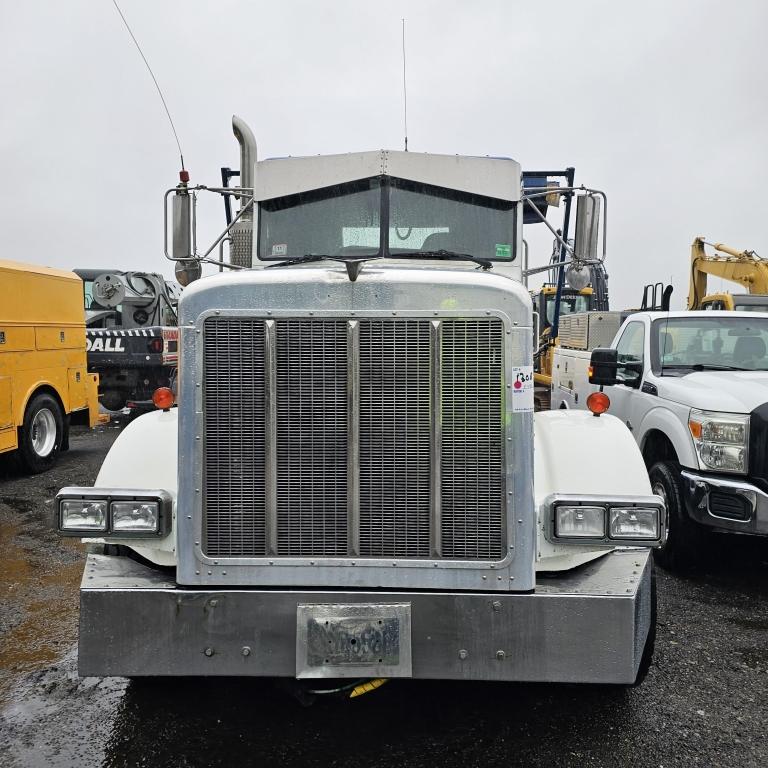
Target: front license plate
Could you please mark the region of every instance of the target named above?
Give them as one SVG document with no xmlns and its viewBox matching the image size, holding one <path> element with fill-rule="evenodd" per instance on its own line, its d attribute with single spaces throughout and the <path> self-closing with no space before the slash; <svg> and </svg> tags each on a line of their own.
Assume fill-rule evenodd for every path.
<svg viewBox="0 0 768 768">
<path fill-rule="evenodd" d="M 371 677 L 410 677 L 412 672 L 411 655 L 410 603 L 396 604 L 298 604 L 297 609 L 297 625 L 296 672 L 297 678 Z"/>
</svg>

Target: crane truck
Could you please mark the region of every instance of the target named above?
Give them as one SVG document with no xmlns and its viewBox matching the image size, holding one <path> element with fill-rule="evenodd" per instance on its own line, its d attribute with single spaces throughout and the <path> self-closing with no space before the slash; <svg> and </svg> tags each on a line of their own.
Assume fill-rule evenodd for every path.
<svg viewBox="0 0 768 768">
<path fill-rule="evenodd" d="M 696 237 L 692 244 L 691 251 L 691 266 L 688 305 L 688 310 L 729 310 L 763 312 L 768 312 L 768 260 L 761 258 L 753 251 L 745 250 L 741 251 L 720 243 L 709 243 L 702 237 Z M 746 289 L 746 293 L 740 294 L 723 293 L 715 294 L 707 294 L 707 282 L 710 275 L 739 284 Z M 705 245 L 709 245 L 717 252 L 725 255 L 710 255 L 705 250 Z"/>
<path fill-rule="evenodd" d="M 99 374 L 99 398 L 106 409 L 117 411 L 127 406 L 136 412 L 152 407 L 151 395 L 158 387 L 170 385 L 175 373 L 178 360 L 178 333 L 176 311 L 181 286 L 159 274 L 146 272 L 92 269 L 75 269 L 75 273 L 82 279 L 86 318 L 86 342 L 89 371 Z"/>
<path fill-rule="evenodd" d="M 88 555 L 80 596 L 79 671 L 84 676 L 264 676 L 294 679 L 314 691 L 339 679 L 351 686 L 366 678 L 557 681 L 632 684 L 643 679 L 653 652 L 655 609 L 651 549 L 666 537 L 665 503 L 652 492 L 640 451 L 619 419 L 585 412 L 533 414 L 533 315 L 521 267 L 523 195 L 520 166 L 512 159 L 388 151 L 257 160 L 254 134 L 237 116 L 232 127 L 240 145 L 240 187 L 193 186 L 186 171 L 166 194 L 167 252 L 185 281 L 211 260 L 229 271 L 192 281 L 178 302 L 181 351 L 177 408 L 167 389 L 155 393 L 159 408 L 130 422 L 108 453 L 93 487 L 67 487 L 56 496 L 58 531 L 85 538 L 103 550 Z M 240 209 L 207 251 L 195 250 L 194 209 L 202 193 L 236 195 Z M 225 237 L 230 239 L 230 262 L 210 256 Z"/>
</svg>

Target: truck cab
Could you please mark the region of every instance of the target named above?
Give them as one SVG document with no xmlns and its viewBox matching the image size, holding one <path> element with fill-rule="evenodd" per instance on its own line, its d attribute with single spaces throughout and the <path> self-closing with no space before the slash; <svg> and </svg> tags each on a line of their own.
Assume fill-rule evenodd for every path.
<svg viewBox="0 0 768 768">
<path fill-rule="evenodd" d="M 241 144 L 240 210 L 228 228 L 232 241 L 232 272 L 194 281 L 179 301 L 180 355 L 178 405 L 139 417 L 118 436 L 92 488 L 64 488 L 57 497 L 59 531 L 106 547 L 89 556 L 81 593 L 79 668 L 82 675 L 246 675 L 317 679 L 394 677 L 632 683 L 642 678 L 651 660 L 655 623 L 650 547 L 661 545 L 666 535 L 665 506 L 652 492 L 639 450 L 618 419 L 577 412 L 533 414 L 533 306 L 521 279 L 521 171 L 515 160 L 384 151 L 258 161 L 251 132 L 236 118 L 233 129 Z M 170 253 L 186 275 L 199 255 L 189 248 L 189 198 L 204 191 L 183 181 L 166 195 L 173 203 L 174 238 Z M 575 447 L 586 438 L 593 447 L 589 457 Z"/>
<path fill-rule="evenodd" d="M 610 346 L 617 351 L 617 383 L 604 389 L 611 402 L 610 412 L 623 421 L 641 448 L 655 493 L 665 498 L 671 522 L 667 544 L 656 553 L 662 564 L 683 568 L 697 561 L 706 530 L 768 536 L 768 314 L 753 312 L 699 312 L 642 312 L 629 315 Z M 553 408 L 582 407 L 589 393 L 597 388 L 588 382 L 591 351 L 563 348 L 556 352 L 557 375 L 553 384 Z"/>
</svg>

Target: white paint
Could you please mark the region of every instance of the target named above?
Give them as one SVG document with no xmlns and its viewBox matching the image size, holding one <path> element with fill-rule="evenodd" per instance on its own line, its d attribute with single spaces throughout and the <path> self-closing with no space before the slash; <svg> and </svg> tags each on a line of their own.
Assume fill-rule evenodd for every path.
<svg viewBox="0 0 768 768">
<path fill-rule="evenodd" d="M 534 415 L 534 485 L 535 501 L 538 512 L 537 523 L 538 553 L 536 571 L 553 571 L 566 570 L 599 557 L 614 548 L 609 546 L 602 547 L 554 544 L 546 540 L 543 501 L 551 494 L 593 494 L 607 496 L 650 496 L 652 491 L 641 454 L 630 433 L 617 418 L 607 415 L 596 417 L 586 411 L 561 410 L 538 413 Z"/>
</svg>

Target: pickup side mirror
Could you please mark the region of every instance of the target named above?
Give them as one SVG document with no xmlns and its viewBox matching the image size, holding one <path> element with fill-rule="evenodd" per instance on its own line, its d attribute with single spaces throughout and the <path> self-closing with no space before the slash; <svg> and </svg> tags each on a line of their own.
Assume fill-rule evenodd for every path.
<svg viewBox="0 0 768 768">
<path fill-rule="evenodd" d="M 607 348 L 595 348 L 592 352 L 590 360 L 589 379 L 590 384 L 602 386 L 614 386 L 617 382 L 618 354 L 617 349 Z"/>
</svg>

